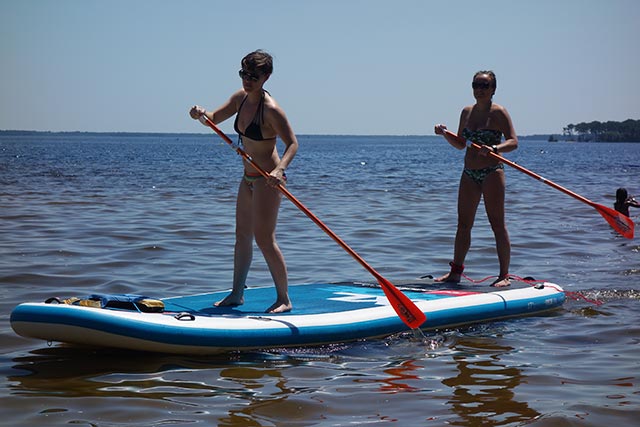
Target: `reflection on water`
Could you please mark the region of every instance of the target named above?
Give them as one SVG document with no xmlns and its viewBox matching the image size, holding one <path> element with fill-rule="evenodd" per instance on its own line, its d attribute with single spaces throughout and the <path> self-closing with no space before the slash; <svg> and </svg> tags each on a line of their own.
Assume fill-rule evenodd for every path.
<svg viewBox="0 0 640 427">
<path fill-rule="evenodd" d="M 244 395 L 246 389 L 242 383 L 243 379 L 249 380 L 269 376 L 276 371 L 271 371 L 267 374 L 259 374 L 250 366 L 257 365 L 267 367 L 273 365 L 274 369 L 283 364 L 290 366 L 294 363 L 293 359 L 265 353 L 231 353 L 199 359 L 195 358 L 184 358 L 138 352 L 100 350 L 92 351 L 87 349 L 62 346 L 32 351 L 30 355 L 13 359 L 15 369 L 23 374 L 10 376 L 9 380 L 13 382 L 12 387 L 15 392 L 45 395 L 50 393 L 59 396 L 73 396 L 80 392 L 84 396 L 88 391 L 91 396 L 127 397 L 134 393 L 139 397 L 157 398 L 161 389 L 163 397 L 171 396 L 173 390 L 179 395 L 210 395 L 218 392 L 227 393 L 233 390 L 216 384 L 207 384 L 212 372 L 216 372 L 216 382 L 221 378 L 238 379 Z M 183 373 L 192 371 L 198 372 L 193 381 L 185 379 L 174 381 L 174 377 L 182 377 Z"/>
<path fill-rule="evenodd" d="M 226 426 L 265 425 L 284 419 L 289 421 L 328 417 L 347 403 L 327 405 L 328 395 L 350 394 L 353 404 L 362 405 L 368 419 L 389 420 L 394 415 L 383 408 L 372 408 L 356 394 L 363 390 L 388 395 L 416 394 L 428 398 L 449 395 L 446 403 L 452 415 L 436 414 L 428 410 L 423 413 L 424 420 L 447 420 L 450 425 L 478 425 L 501 426 L 534 419 L 541 415 L 524 401 L 517 399 L 516 388 L 523 383 L 524 377 L 520 369 L 501 362 L 501 356 L 515 350 L 485 336 L 475 337 L 454 332 L 421 341 L 407 334 L 376 342 L 312 349 L 292 349 L 276 352 L 232 353 L 206 357 L 161 356 L 144 353 L 95 351 L 70 347 L 56 347 L 32 351 L 29 355 L 15 358 L 13 369 L 21 374 L 8 376 L 12 394 L 38 396 L 44 398 L 100 398 L 106 401 L 125 398 L 153 402 L 163 401 L 185 420 L 205 419 Z M 73 409 L 58 402 L 54 407 L 58 416 Z M 403 358 L 395 353 L 407 351 L 423 358 Z M 213 407 L 224 408 L 224 415 L 218 410 L 214 418 L 209 412 Z M 390 353 L 386 360 L 379 359 L 382 351 Z M 375 390 L 367 385 L 377 385 Z"/>
<path fill-rule="evenodd" d="M 383 372 L 389 376 L 387 378 L 376 380 L 384 384 L 380 387 L 380 391 L 385 392 L 414 392 L 420 389 L 409 384 L 414 382 L 419 379 L 420 370 L 424 367 L 415 363 L 417 362 L 413 360 L 404 360 L 394 363 L 392 366 L 383 368 Z"/>
<path fill-rule="evenodd" d="M 466 425 L 500 426 L 534 419 L 540 414 L 531 408 L 526 402 L 517 400 L 515 390 L 524 380 L 522 373 L 519 369 L 501 362 L 501 355 L 514 351 L 511 347 L 500 345 L 487 339 L 475 339 L 468 337 L 463 337 L 458 341 L 455 350 L 460 353 L 453 356 L 457 371 L 455 376 L 443 380 L 442 383 L 454 389 L 449 403 L 454 412 L 460 416 L 460 421 L 450 423 L 454 425 Z"/>
<path fill-rule="evenodd" d="M 279 406 L 301 391 L 287 385 L 288 379 L 283 376 L 283 368 L 289 369 L 305 362 L 283 355 L 264 353 L 235 353 L 203 358 L 182 358 L 141 353 L 123 352 L 93 352 L 83 349 L 60 347 L 34 351 L 31 355 L 14 359 L 13 369 L 26 373 L 9 377 L 12 394 L 37 396 L 55 402 L 55 408 L 46 410 L 46 414 L 73 417 L 74 405 L 59 402 L 60 397 L 84 401 L 93 398 L 114 402 L 124 398 L 129 402 L 143 400 L 136 406 L 148 408 L 150 414 L 162 416 L 151 424 L 182 422 L 189 424 L 198 420 L 205 420 L 216 425 L 238 426 L 259 425 L 255 420 L 261 418 L 253 412 L 259 413 L 270 407 L 279 407 L 275 412 L 276 418 L 291 412 Z M 164 402 L 164 411 L 160 415 L 155 411 L 156 402 Z M 176 415 L 178 419 L 165 418 L 170 414 Z M 120 407 L 125 414 L 129 411 L 126 407 Z"/>
</svg>

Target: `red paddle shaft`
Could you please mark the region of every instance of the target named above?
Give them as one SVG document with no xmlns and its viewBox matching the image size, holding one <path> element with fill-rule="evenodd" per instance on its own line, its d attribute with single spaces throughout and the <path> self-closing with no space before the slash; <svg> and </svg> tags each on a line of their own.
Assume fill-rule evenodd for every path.
<svg viewBox="0 0 640 427">
<path fill-rule="evenodd" d="M 426 319 L 425 314 L 404 294 L 374 269 L 359 255 L 310 211 L 282 185 L 278 184 L 277 189 L 281 192 L 295 205 L 358 262 L 376 278 L 393 308 L 405 324 L 411 328 L 418 328 Z M 233 144 L 229 137 L 220 130 L 206 115 L 202 115 L 200 121 L 212 129 L 254 168 L 264 177 L 268 178 L 269 174 L 261 167 L 241 148 Z"/>
<path fill-rule="evenodd" d="M 626 238 L 631 239 L 634 237 L 634 223 L 629 217 L 611 208 L 595 203 L 588 199 L 557 184 L 503 157 L 496 153 L 490 152 L 489 154 L 504 163 L 542 182 L 574 198 L 595 208 L 608 223 L 620 234 Z M 471 145 L 475 148 L 480 149 L 481 145 L 471 142 Z"/>
</svg>

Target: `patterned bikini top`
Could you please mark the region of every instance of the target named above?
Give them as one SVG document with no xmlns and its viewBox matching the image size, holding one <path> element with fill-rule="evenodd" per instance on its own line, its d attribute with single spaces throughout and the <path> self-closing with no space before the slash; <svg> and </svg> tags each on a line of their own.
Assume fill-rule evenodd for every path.
<svg viewBox="0 0 640 427">
<path fill-rule="evenodd" d="M 502 135 L 501 131 L 490 129 L 481 129 L 473 131 L 468 129 L 469 128 L 464 128 L 462 132 L 462 136 L 466 139 L 481 145 L 496 145 L 500 143 Z"/>
</svg>

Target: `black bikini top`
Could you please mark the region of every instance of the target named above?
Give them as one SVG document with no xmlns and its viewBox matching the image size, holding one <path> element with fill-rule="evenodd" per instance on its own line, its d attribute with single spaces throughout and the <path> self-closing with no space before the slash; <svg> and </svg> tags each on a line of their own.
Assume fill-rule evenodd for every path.
<svg viewBox="0 0 640 427">
<path fill-rule="evenodd" d="M 265 138 L 262 136 L 261 126 L 264 121 L 263 117 L 264 113 L 264 100 L 266 91 L 262 90 L 262 96 L 253 119 L 246 128 L 244 132 L 240 131 L 238 124 L 238 119 L 241 110 L 247 98 L 246 94 L 238 110 L 234 123 L 234 129 L 240 136 L 249 138 L 258 141 L 275 139 L 275 137 Z"/>
</svg>

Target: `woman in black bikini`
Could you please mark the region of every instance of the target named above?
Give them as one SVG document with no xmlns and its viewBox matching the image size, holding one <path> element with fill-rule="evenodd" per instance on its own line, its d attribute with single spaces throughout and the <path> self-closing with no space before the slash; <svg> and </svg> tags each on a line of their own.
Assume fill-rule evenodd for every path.
<svg viewBox="0 0 640 427">
<path fill-rule="evenodd" d="M 281 193 L 274 187 L 286 181 L 285 171 L 293 159 L 298 149 L 298 142 L 284 112 L 269 93 L 262 88 L 273 72 L 272 57 L 266 52 L 259 50 L 249 54 L 242 59 L 239 73 L 243 88 L 232 95 L 228 101 L 214 111 L 207 111 L 198 106 L 191 107 L 190 114 L 192 118 L 199 119 L 203 114 L 217 124 L 236 114 L 234 126 L 244 150 L 254 161 L 266 171 L 270 171 L 268 180 L 264 178 L 248 163 L 244 161 L 244 174 L 239 187 L 236 208 L 236 239 L 234 255 L 234 267 L 233 288 L 229 295 L 214 305 L 218 306 L 233 306 L 243 304 L 245 284 L 252 260 L 254 239 L 263 254 L 275 284 L 277 295 L 276 302 L 265 311 L 270 313 L 285 312 L 292 310 L 292 305 L 288 295 L 288 281 L 285 261 L 275 238 L 275 231 L 281 198 Z M 286 145 L 281 158 L 276 148 L 276 136 Z"/>
<path fill-rule="evenodd" d="M 460 180 L 458 198 L 458 224 L 454 247 L 454 257 L 450 265 L 450 272 L 435 280 L 441 282 L 459 282 L 464 268 L 464 261 L 471 244 L 471 231 L 480 199 L 484 197 L 485 209 L 495 237 L 500 269 L 498 277 L 491 286 L 509 286 L 510 242 L 505 222 L 505 184 L 504 165 L 488 153 L 504 153 L 516 150 L 518 143 L 517 137 L 509 114 L 505 108 L 491 101 L 496 89 L 496 77 L 492 71 L 479 71 L 474 75 L 472 86 L 476 104 L 465 107 L 462 111 L 457 134 L 450 132 L 445 125 L 439 124 L 435 126 L 435 133 L 442 136 L 454 147 L 461 150 L 467 146 L 466 141 L 469 140 L 481 146 L 480 150 L 470 146 L 466 151 L 462 176 Z"/>
</svg>

